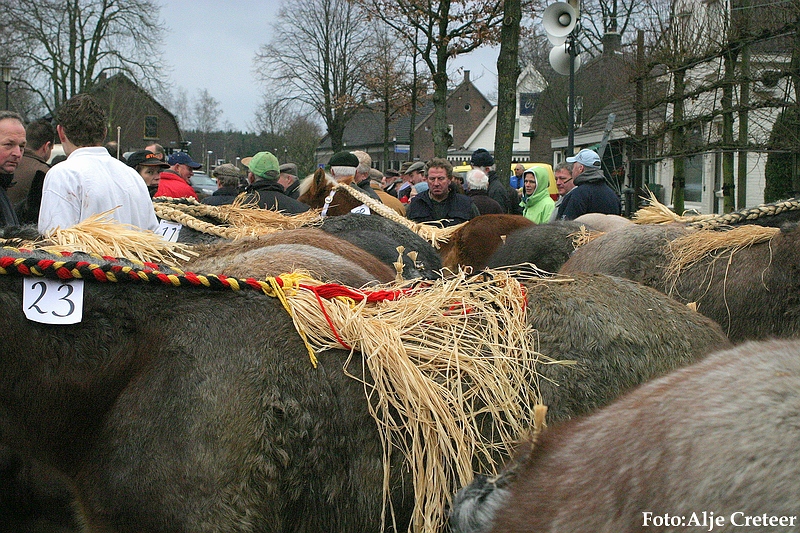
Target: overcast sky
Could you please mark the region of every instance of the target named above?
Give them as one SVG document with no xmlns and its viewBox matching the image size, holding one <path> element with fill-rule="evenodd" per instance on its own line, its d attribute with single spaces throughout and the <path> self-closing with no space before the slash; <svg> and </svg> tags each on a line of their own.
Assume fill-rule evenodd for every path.
<svg viewBox="0 0 800 533">
<path fill-rule="evenodd" d="M 260 100 L 260 88 L 253 77 L 253 58 L 260 45 L 268 42 L 279 28 L 276 19 L 281 2 L 277 0 L 230 0 L 223 2 L 216 0 L 163 0 L 161 15 L 168 29 L 164 46 L 164 56 L 175 85 L 185 88 L 190 99 L 204 88 L 220 103 L 223 114 L 220 127 L 229 122 L 238 130 L 248 131 L 252 115 Z M 496 67 L 497 49 L 484 48 L 451 61 L 449 70 L 454 76 L 454 81 L 460 81 L 463 75 L 457 68 L 470 70 L 470 77 L 480 91 L 494 102 L 497 82 Z"/>
</svg>

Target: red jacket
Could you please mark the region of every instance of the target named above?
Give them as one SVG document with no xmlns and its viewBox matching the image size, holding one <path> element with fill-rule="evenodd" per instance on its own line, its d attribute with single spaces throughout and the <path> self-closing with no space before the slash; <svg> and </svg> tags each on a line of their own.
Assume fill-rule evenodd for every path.
<svg viewBox="0 0 800 533">
<path fill-rule="evenodd" d="M 187 183 L 181 176 L 170 170 L 160 173 L 160 182 L 155 197 L 166 197 L 179 198 L 190 197 L 199 200 L 198 196 L 190 184 Z"/>
</svg>

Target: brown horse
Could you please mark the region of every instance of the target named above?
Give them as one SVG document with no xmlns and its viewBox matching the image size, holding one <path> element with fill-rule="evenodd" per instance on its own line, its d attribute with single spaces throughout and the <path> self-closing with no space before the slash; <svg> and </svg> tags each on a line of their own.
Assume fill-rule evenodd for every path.
<svg viewBox="0 0 800 533">
<path fill-rule="evenodd" d="M 300 195 L 298 200 L 314 208 L 322 208 L 322 217 L 343 215 L 353 212 L 362 212 L 369 215 L 369 210 L 357 211 L 352 211 L 364 205 L 361 201 L 341 190 L 336 188 L 337 182 L 320 167 L 314 174 L 304 179 L 299 186 Z"/>
<path fill-rule="evenodd" d="M 481 270 L 487 266 L 489 259 L 503 242 L 504 237 L 516 230 L 534 225 L 531 221 L 521 215 L 497 214 L 489 214 L 476 217 L 466 223 L 453 233 L 446 243 L 442 245 L 439 252 L 442 259 L 443 267 L 456 271 L 460 267 L 464 268 L 470 267 L 475 271 Z"/>
</svg>

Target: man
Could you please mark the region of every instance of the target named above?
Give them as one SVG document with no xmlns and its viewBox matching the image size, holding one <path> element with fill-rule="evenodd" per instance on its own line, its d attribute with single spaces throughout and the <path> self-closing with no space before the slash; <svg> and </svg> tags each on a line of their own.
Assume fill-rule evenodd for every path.
<svg viewBox="0 0 800 533">
<path fill-rule="evenodd" d="M 7 193 L 22 224 L 35 224 L 38 220 L 42 191 L 45 175 L 51 167 L 47 162 L 51 156 L 56 133 L 54 128 L 48 120 L 40 119 L 29 124 L 26 129 L 26 135 L 27 143 L 22 157 L 14 174 L 14 183 Z"/>
<path fill-rule="evenodd" d="M 232 204 L 238 195 L 242 172 L 233 164 L 228 163 L 216 166 L 211 175 L 217 180 L 218 188 L 211 196 L 207 197 L 202 200 L 203 204 L 219 206 Z"/>
<path fill-rule="evenodd" d="M 606 182 L 601 166 L 600 158 L 597 153 L 589 149 L 582 149 L 573 157 L 566 158 L 567 162 L 573 164 L 571 174 L 575 188 L 564 197 L 558 210 L 557 219 L 562 220 L 572 220 L 586 213 L 621 214 L 621 201 L 617 195 Z"/>
<path fill-rule="evenodd" d="M 470 162 L 473 169 L 480 169 L 489 177 L 489 185 L 487 190 L 488 196 L 496 201 L 503 208 L 504 213 L 515 214 L 520 214 L 521 210 L 518 206 L 519 198 L 515 190 L 505 186 L 496 173 L 494 169 L 494 158 L 486 149 L 480 148 L 473 152 Z"/>
<path fill-rule="evenodd" d="M 489 178 L 481 169 L 475 169 L 469 170 L 464 181 L 467 184 L 466 193 L 472 200 L 481 215 L 492 214 L 504 214 L 502 207 L 493 199 L 488 196 Z"/>
<path fill-rule="evenodd" d="M 158 222 L 144 181 L 135 170 L 110 155 L 103 145 L 106 134 L 106 115 L 101 105 L 90 95 L 78 94 L 65 102 L 58 111 L 57 133 L 67 157 L 65 161 L 51 168 L 45 178 L 38 224 L 39 233 L 46 234 L 57 227 L 68 228 L 94 215 L 112 210 L 111 217 L 118 222 L 144 229 L 154 230 L 158 228 Z"/>
<path fill-rule="evenodd" d="M 10 186 L 15 172 L 22 157 L 26 144 L 26 133 L 22 117 L 16 113 L 8 111 L 0 111 L 0 226 L 17 226 L 19 222 L 10 200 L 6 193 L 6 189 Z"/>
<path fill-rule="evenodd" d="M 403 182 L 397 191 L 398 193 L 398 199 L 403 203 L 409 203 L 413 192 L 413 186 L 425 181 L 425 163 L 418 161 L 411 164 L 401 176 Z"/>
<path fill-rule="evenodd" d="M 285 163 L 280 166 L 280 174 L 278 180 L 279 184 L 284 187 L 284 194 L 294 199 L 299 198 L 299 186 L 300 182 L 298 176 L 297 164 L 293 163 Z"/>
<path fill-rule="evenodd" d="M 156 155 L 157 158 L 163 161 L 165 160 L 165 151 L 162 145 L 157 143 L 153 143 L 145 147 L 145 150 L 149 150 L 151 152 Z"/>
<path fill-rule="evenodd" d="M 519 163 L 514 166 L 514 173 L 510 179 L 510 184 L 512 188 L 516 190 L 524 187 L 524 183 L 523 172 L 525 171 L 525 167 Z"/>
<path fill-rule="evenodd" d="M 247 164 L 248 168 L 248 180 L 250 184 L 246 190 L 245 203 L 257 203 L 260 208 L 282 211 L 288 214 L 297 214 L 310 210 L 308 206 L 286 195 L 283 187 L 277 182 L 280 172 L 280 165 L 277 158 L 269 152 L 259 152 L 253 156 Z"/>
<path fill-rule="evenodd" d="M 168 161 L 170 168 L 161 173 L 159 187 L 154 197 L 189 198 L 199 199 L 190 182 L 195 170 L 201 168 L 201 164 L 196 162 L 185 152 L 175 152 L 169 156 Z"/>
<path fill-rule="evenodd" d="M 555 207 L 552 213 L 549 221 L 551 222 L 555 220 L 557 216 L 559 208 L 565 195 L 575 187 L 573 179 L 571 174 L 572 164 L 566 162 L 562 162 L 557 165 L 554 170 L 554 174 L 559 197 L 555 202 Z"/>
<path fill-rule="evenodd" d="M 372 167 L 372 159 L 366 152 L 358 150 L 351 153 L 357 157 L 358 162 L 352 184 L 351 185 L 360 189 L 361 191 L 377 201 L 382 202 L 380 197 L 372 188 L 370 182 L 370 171 Z"/>
<path fill-rule="evenodd" d="M 406 217 L 415 222 L 438 222 L 445 226 L 450 226 L 465 222 L 479 215 L 478 209 L 468 196 L 451 191 L 452 174 L 453 170 L 450 162 L 442 158 L 435 158 L 428 162 L 426 179 L 428 190 L 416 195 L 408 205 Z"/>
</svg>

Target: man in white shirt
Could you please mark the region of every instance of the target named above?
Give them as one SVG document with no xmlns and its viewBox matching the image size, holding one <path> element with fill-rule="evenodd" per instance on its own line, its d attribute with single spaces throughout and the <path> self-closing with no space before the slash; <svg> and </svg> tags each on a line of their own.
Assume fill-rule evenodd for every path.
<svg viewBox="0 0 800 533">
<path fill-rule="evenodd" d="M 106 118 L 104 110 L 94 98 L 85 94 L 78 94 L 64 103 L 59 110 L 57 132 L 67 156 L 66 160 L 49 170 L 45 178 L 38 224 L 38 230 L 43 235 L 58 227 L 67 228 L 93 215 L 114 209 L 110 216 L 116 221 L 149 230 L 157 230 L 158 222 L 145 183 L 136 171 L 122 162 L 110 156 L 103 144 L 106 134 Z"/>
</svg>

